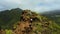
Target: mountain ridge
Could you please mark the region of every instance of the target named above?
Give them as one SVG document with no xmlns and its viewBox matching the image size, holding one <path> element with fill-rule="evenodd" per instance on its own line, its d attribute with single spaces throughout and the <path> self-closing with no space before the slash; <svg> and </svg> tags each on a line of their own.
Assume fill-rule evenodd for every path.
<svg viewBox="0 0 60 34">
<path fill-rule="evenodd" d="M 55 21 L 48 18 L 46 17 L 48 16 L 44 16 L 30 10 L 24 10 L 18 9 L 20 10 L 16 9 L 18 10 L 15 9 L 11 9 L 13 10 L 8 10 L 4 12 L 1 12 L 0 15 L 0 26 L 2 29 L 6 29 L 8 31 L 4 31 L 7 33 L 9 30 L 10 33 L 17 34 L 24 34 L 22 33 L 27 34 L 57 34 L 58 33 L 59 34 L 60 30 L 60 26 L 59 25 L 55 23 Z M 12 31 L 12 32 L 11 33 L 11 31 Z M 8 32 L 8 34 L 9 34 L 9 33 Z"/>
</svg>

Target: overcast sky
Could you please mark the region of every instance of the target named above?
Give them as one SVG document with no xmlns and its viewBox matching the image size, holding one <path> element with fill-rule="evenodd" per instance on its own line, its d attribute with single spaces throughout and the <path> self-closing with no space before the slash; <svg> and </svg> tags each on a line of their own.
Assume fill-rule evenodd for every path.
<svg viewBox="0 0 60 34">
<path fill-rule="evenodd" d="M 41 12 L 53 10 L 60 9 L 60 0 L 0 0 L 0 10 L 3 10 L 15 8 L 28 9 L 35 11 Z"/>
</svg>

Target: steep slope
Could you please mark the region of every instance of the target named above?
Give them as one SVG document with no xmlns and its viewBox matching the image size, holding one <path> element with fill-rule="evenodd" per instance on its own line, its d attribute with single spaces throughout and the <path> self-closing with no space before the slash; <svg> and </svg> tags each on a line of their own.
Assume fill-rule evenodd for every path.
<svg viewBox="0 0 60 34">
<path fill-rule="evenodd" d="M 41 14 L 48 17 L 46 18 L 50 18 L 50 19 L 55 21 L 59 26 L 60 24 L 60 10 L 55 10 L 53 11 L 49 11 Z"/>
<path fill-rule="evenodd" d="M 45 16 L 37 14 L 38 13 L 33 12 L 30 10 L 25 10 L 17 9 L 14 9 L 10 10 L 4 11 L 0 13 L 0 27 L 1 25 L 0 30 L 0 34 L 60 34 L 60 26 L 56 24 L 54 20 L 52 20 Z"/>
<path fill-rule="evenodd" d="M 11 28 L 11 25 L 15 23 L 16 21 L 20 20 L 20 16 L 22 11 L 24 10 L 17 8 L 15 9 L 8 10 L 2 11 L 0 13 L 0 26 L 5 29 L 6 28 Z"/>
<path fill-rule="evenodd" d="M 60 30 L 60 28 L 54 21 L 50 20 L 44 16 L 42 16 L 34 12 L 32 12 L 29 10 L 24 10 L 21 15 L 20 23 L 19 21 L 17 25 L 16 23 L 16 26 L 13 27 L 17 27 L 15 29 L 13 28 L 14 33 L 19 34 L 59 34 Z"/>
</svg>

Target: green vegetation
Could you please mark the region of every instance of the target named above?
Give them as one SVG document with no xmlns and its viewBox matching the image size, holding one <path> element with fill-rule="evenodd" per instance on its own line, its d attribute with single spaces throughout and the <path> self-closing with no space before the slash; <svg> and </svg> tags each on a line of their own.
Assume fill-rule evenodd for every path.
<svg viewBox="0 0 60 34">
<path fill-rule="evenodd" d="M 60 10 L 53 10 L 55 11 L 50 11 L 42 13 L 42 15 L 43 15 L 50 19 L 55 21 L 56 23 L 56 24 L 60 25 Z"/>
<path fill-rule="evenodd" d="M 33 32 L 37 34 L 41 33 L 41 34 L 60 34 L 60 27 L 59 24 L 57 23 L 57 21 L 60 21 L 59 17 L 58 20 L 56 21 L 57 18 L 55 18 L 55 21 L 54 18 L 51 18 L 50 16 L 47 15 L 40 15 L 36 13 L 29 10 L 26 10 L 26 12 L 22 14 L 23 11 L 25 11 L 25 10 L 19 9 L 18 7 L 17 9 L 5 10 L 5 11 L 2 11 L 0 12 L 0 29 L 3 29 L 5 31 L 6 34 L 12 34 L 13 30 L 12 30 L 13 28 L 17 28 L 17 24 L 18 24 L 18 22 L 20 22 L 22 20 L 22 24 L 24 22 L 23 20 L 25 19 L 26 21 L 27 19 L 33 19 L 31 25 L 33 28 L 32 32 Z M 21 15 L 23 15 L 24 19 L 21 18 Z M 25 14 L 27 12 L 27 14 Z M 37 17 L 35 18 L 35 17 Z M 24 15 L 23 14 L 24 14 Z M 20 27 L 21 28 L 21 27 Z"/>
<path fill-rule="evenodd" d="M 2 29 L 9 28 L 11 28 L 14 23 L 20 20 L 20 16 L 21 16 L 22 9 L 17 8 L 15 9 L 2 11 L 0 13 L 0 25 Z"/>
</svg>

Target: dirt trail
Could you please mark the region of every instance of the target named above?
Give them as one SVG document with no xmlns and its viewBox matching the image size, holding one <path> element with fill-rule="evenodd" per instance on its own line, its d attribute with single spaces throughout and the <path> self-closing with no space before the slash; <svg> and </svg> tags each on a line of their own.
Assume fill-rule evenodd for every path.
<svg viewBox="0 0 60 34">
<path fill-rule="evenodd" d="M 18 23 L 17 28 L 13 31 L 17 34 L 33 34 L 31 33 L 33 29 L 33 27 L 31 27 L 31 20 L 29 16 L 25 16 L 28 14 L 25 10 L 25 12 L 22 12 L 21 18 L 22 17 L 20 22 Z"/>
<path fill-rule="evenodd" d="M 15 34 L 43 34 L 47 33 L 46 30 L 48 28 L 49 24 L 49 22 L 48 22 L 44 19 L 41 21 L 38 17 L 37 19 L 37 14 L 36 14 L 32 12 L 32 13 L 28 11 L 30 10 L 24 10 L 22 13 L 20 22 L 18 24 L 16 29 L 14 30 Z M 42 33 L 37 31 L 35 33 L 34 31 L 37 27 L 32 26 L 33 22 L 37 22 L 35 23 L 40 22 L 41 22 L 41 23 L 42 29 L 43 27 Z M 42 22 L 45 21 L 46 21 L 46 23 Z M 38 25 L 38 24 L 37 23 L 37 25 Z M 36 33 L 37 32 L 39 33 Z"/>
<path fill-rule="evenodd" d="M 37 16 L 39 15 L 33 12 L 30 12 L 29 10 L 24 10 L 21 15 L 21 18 L 17 25 L 16 28 L 13 28 L 13 30 L 12 30 L 12 34 L 45 34 L 46 32 L 45 32 L 45 29 L 47 29 L 49 25 L 49 22 L 44 23 L 44 21 L 45 19 L 41 20 L 40 17 L 38 19 Z M 40 25 L 43 26 L 41 27 L 43 30 L 42 33 L 41 33 L 41 31 L 39 32 L 38 31 L 35 31 L 36 28 L 37 30 L 40 28 L 37 29 L 38 26 L 37 27 L 34 27 L 39 24 L 39 27 L 40 27 Z M 35 23 L 34 22 L 35 22 Z M 39 23 L 38 23 L 39 22 Z M 36 24 L 35 23 L 36 23 Z M 41 24 L 40 24 L 41 23 Z M 34 25 L 33 24 L 34 24 Z"/>
</svg>

